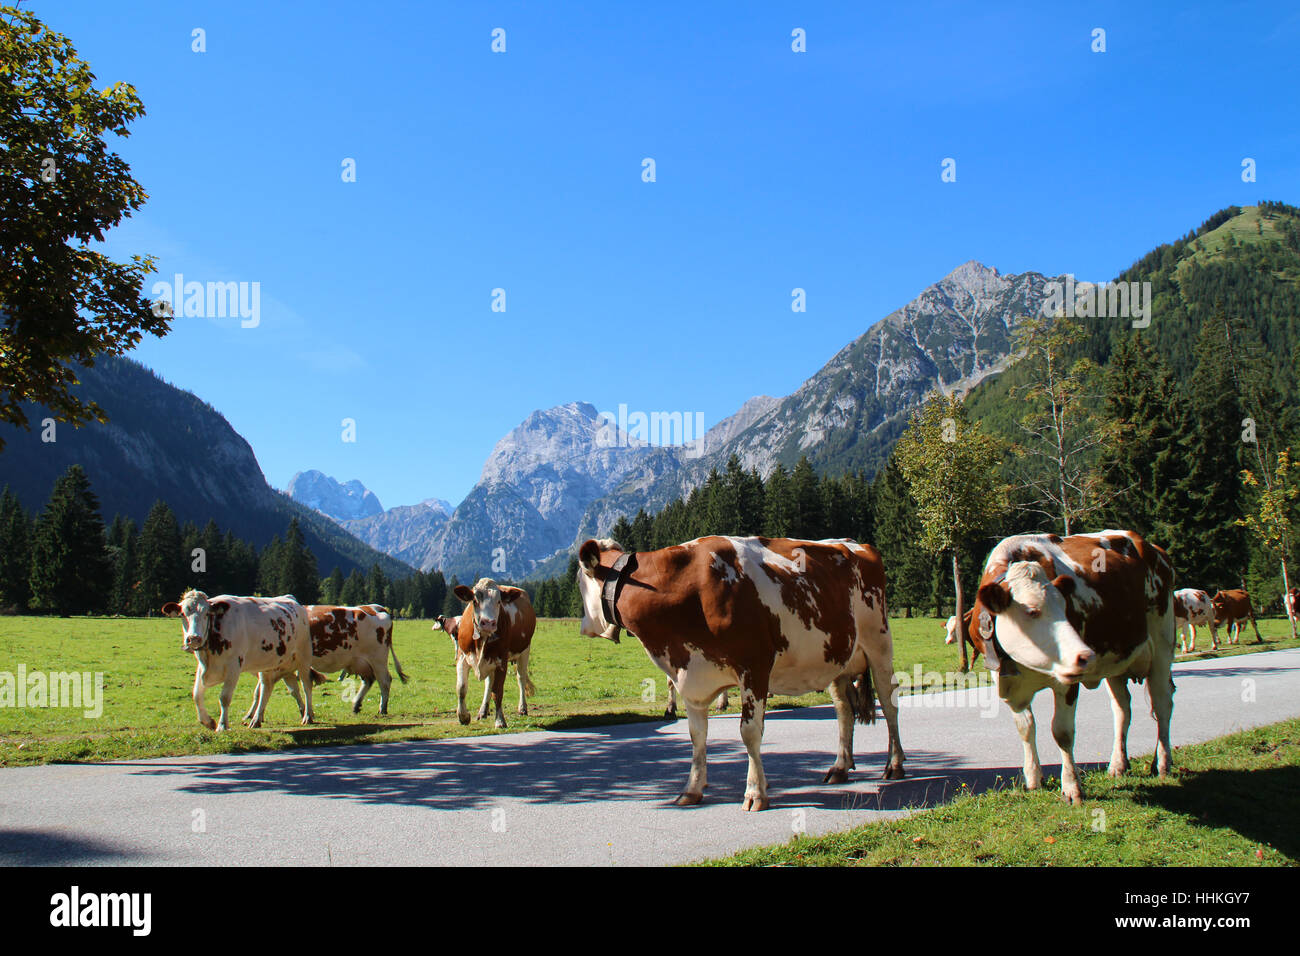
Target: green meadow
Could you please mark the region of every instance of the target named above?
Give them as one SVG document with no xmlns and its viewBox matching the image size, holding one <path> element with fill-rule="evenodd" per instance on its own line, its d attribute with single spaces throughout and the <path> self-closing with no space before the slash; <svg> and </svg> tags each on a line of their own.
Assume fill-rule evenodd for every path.
<svg viewBox="0 0 1300 956">
<path fill-rule="evenodd" d="M 1021 783 L 977 794 L 965 793 L 930 811 L 815 838 L 797 837 L 785 844 L 745 851 L 707 865 L 752 866 L 975 866 L 982 865 L 1069 866 L 1294 866 L 1300 863 L 1300 832 L 1293 823 L 1300 812 L 1300 720 L 1292 720 L 1176 749 L 1174 773 L 1164 779 L 1148 775 L 1149 755 L 1134 759 L 1130 774 L 1111 780 L 1102 769 L 1083 776 L 1086 799 L 1081 806 L 1067 806 L 1060 798 L 1058 780 L 1046 780 L 1044 790 L 1026 791 Z"/>
<path fill-rule="evenodd" d="M 198 725 L 191 697 L 196 660 L 180 648 L 180 622 L 168 618 L 40 617 L 0 617 L 0 766 L 239 752 L 474 735 L 661 719 L 666 702 L 666 680 L 635 639 L 625 635 L 621 645 L 580 637 L 576 620 L 540 620 L 534 639 L 529 671 L 537 688 L 526 717 L 516 715 L 517 687 L 512 669 L 505 695 L 506 731 L 495 730 L 490 719 L 461 726 L 455 718 L 455 670 L 451 641 L 423 620 L 400 620 L 395 627 L 395 646 L 410 683 L 394 682 L 388 717 L 380 717 L 378 687 L 372 688 L 359 715 L 343 697 L 353 685 L 332 681 L 314 689 L 316 725 L 300 727 L 296 705 L 282 685 L 278 685 L 262 728 L 250 731 L 239 723 L 251 700 L 256 675 L 244 675 L 235 694 L 231 731 L 218 734 Z M 2 699 L 5 674 L 16 675 L 21 664 L 27 673 L 84 672 L 103 673 L 102 714 L 88 719 L 81 708 L 16 707 Z M 959 667 L 956 649 L 943 644 L 943 623 L 933 618 L 892 619 L 896 668 L 907 691 L 917 664 L 932 682 Z M 1294 646 L 1286 620 L 1261 620 L 1265 643 L 1257 646 L 1251 633 L 1238 648 L 1193 655 L 1198 658 Z M 772 698 L 769 707 L 804 706 L 829 702 L 824 692 L 796 698 Z M 482 699 L 482 683 L 472 680 L 466 700 L 473 715 Z M 205 705 L 215 717 L 219 712 L 219 688 L 209 688 Z M 973 671 L 987 681 L 982 662 Z"/>
</svg>

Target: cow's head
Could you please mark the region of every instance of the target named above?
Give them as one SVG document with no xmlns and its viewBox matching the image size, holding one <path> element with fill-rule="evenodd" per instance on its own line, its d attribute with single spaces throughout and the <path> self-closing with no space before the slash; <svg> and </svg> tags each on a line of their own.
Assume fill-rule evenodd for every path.
<svg viewBox="0 0 1300 956">
<path fill-rule="evenodd" d="M 440 630 L 446 632 L 454 642 L 457 638 L 459 623 L 459 618 L 437 615 L 432 626 L 432 630 Z"/>
<path fill-rule="evenodd" d="M 949 617 L 946 623 L 946 633 L 945 644 L 950 645 L 956 643 L 957 637 L 957 619 L 955 615 Z"/>
<path fill-rule="evenodd" d="M 577 580 L 583 606 L 583 615 L 580 633 L 585 636 L 604 638 L 618 643 L 620 634 L 619 626 L 606 618 L 602 600 L 602 589 L 610 571 L 611 565 L 625 551 L 615 540 L 607 539 L 589 539 L 580 547 Z"/>
<path fill-rule="evenodd" d="M 464 585 L 458 585 L 454 592 L 459 599 L 472 606 L 476 638 L 489 642 L 494 639 L 500 623 L 500 616 L 505 613 L 507 605 L 513 604 L 523 592 L 520 588 L 498 585 L 490 578 L 482 578 L 471 588 Z"/>
<path fill-rule="evenodd" d="M 187 652 L 198 651 L 207 639 L 211 626 L 213 611 L 209 598 L 204 592 L 191 589 L 184 594 L 179 602 L 169 602 L 160 609 L 162 614 L 172 617 L 181 616 L 183 625 L 182 638 L 182 649 Z"/>
<path fill-rule="evenodd" d="M 986 611 L 993 616 L 997 646 L 1017 663 L 1033 670 L 1049 674 L 1065 685 L 1075 683 L 1087 675 L 1097 657 L 1067 618 L 1067 599 L 1074 593 L 1077 581 L 1072 575 L 1062 575 L 1050 580 L 1042 564 L 1035 560 L 1019 560 L 1011 563 L 1004 574 L 979 588 L 977 610 Z"/>
</svg>

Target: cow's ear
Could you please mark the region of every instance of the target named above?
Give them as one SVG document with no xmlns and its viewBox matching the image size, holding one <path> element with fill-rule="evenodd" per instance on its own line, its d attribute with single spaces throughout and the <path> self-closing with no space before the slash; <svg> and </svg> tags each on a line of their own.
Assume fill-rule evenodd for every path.
<svg viewBox="0 0 1300 956">
<path fill-rule="evenodd" d="M 1074 577 L 1069 575 L 1059 575 L 1051 582 L 1063 596 L 1070 597 L 1075 591 L 1076 581 Z"/>
<path fill-rule="evenodd" d="M 979 590 L 977 596 L 978 601 L 982 604 L 993 614 L 1000 614 L 1010 606 L 1012 600 L 1010 591 L 1004 582 L 994 582 L 982 586 Z"/>
<path fill-rule="evenodd" d="M 180 605 L 176 602 L 167 602 L 161 609 L 161 613 L 166 616 L 171 617 L 179 616 L 181 612 Z"/>
<path fill-rule="evenodd" d="M 502 601 L 507 604 L 515 602 L 519 597 L 525 593 L 523 589 L 509 586 L 501 586 L 499 589 Z"/>
<path fill-rule="evenodd" d="M 594 539 L 588 539 L 581 547 L 578 555 L 580 564 L 587 572 L 589 577 L 600 562 L 600 547 Z"/>
<path fill-rule="evenodd" d="M 465 585 L 461 584 L 454 589 L 455 596 L 466 603 L 473 603 L 473 592 L 471 588 Z"/>
</svg>

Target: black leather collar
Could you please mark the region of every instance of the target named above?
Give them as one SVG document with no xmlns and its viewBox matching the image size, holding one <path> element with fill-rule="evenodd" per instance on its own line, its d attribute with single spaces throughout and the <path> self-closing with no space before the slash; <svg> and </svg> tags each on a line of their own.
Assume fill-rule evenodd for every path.
<svg viewBox="0 0 1300 956">
<path fill-rule="evenodd" d="M 617 611 L 617 600 L 628 577 L 636 570 L 637 564 L 635 553 L 624 552 L 613 564 L 606 575 L 601 594 L 602 610 L 607 622 L 621 628 L 627 629 Z"/>
</svg>

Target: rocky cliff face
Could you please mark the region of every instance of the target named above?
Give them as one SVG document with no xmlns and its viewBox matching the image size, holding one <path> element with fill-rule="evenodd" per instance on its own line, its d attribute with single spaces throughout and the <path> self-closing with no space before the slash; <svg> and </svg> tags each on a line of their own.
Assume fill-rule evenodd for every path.
<svg viewBox="0 0 1300 956">
<path fill-rule="evenodd" d="M 341 483 L 317 470 L 310 470 L 296 473 L 289 482 L 286 492 L 292 499 L 318 511 L 340 523 L 381 514 L 384 510 L 376 495 L 356 480 Z"/>
<path fill-rule="evenodd" d="M 779 462 L 790 468 L 805 454 L 817 468 L 832 473 L 858 469 L 872 475 L 884 462 L 912 412 L 934 387 L 967 389 L 1007 365 L 1012 334 L 1021 317 L 1040 311 L 1049 279 L 1036 273 L 1005 275 L 974 261 L 965 263 L 849 343 L 793 394 L 781 399 L 764 396 L 752 398 L 706 434 L 702 450 L 651 446 L 619 434 L 601 436 L 602 421 L 593 405 L 577 402 L 534 413 L 498 443 L 484 466 L 477 486 L 441 527 L 409 531 L 410 546 L 396 555 L 423 568 L 436 567 L 465 579 L 488 573 L 516 579 L 553 573 L 576 542 L 606 533 L 617 517 L 644 508 L 652 513 L 703 482 L 712 468 L 723 469 L 730 454 L 766 476 Z M 380 548 L 380 539 L 362 533 L 363 539 Z"/>
</svg>

